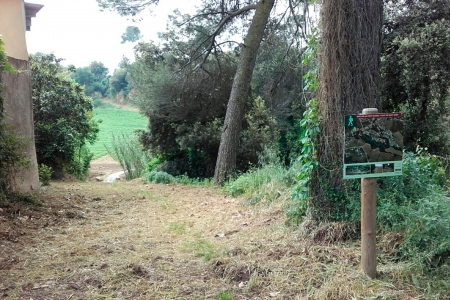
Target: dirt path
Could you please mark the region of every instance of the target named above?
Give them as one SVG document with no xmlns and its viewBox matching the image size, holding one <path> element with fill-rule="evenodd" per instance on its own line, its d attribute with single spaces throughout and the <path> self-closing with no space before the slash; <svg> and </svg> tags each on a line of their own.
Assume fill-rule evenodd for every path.
<svg viewBox="0 0 450 300">
<path fill-rule="evenodd" d="M 43 190 L 40 198 L 44 205 L 40 207 L 25 204 L 3 203 L 0 212 L 0 299 L 243 299 L 344 299 L 366 297 L 379 294 L 388 295 L 393 299 L 412 299 L 418 295 L 411 287 L 371 283 L 359 273 L 359 254 L 357 242 L 345 244 L 322 238 L 323 243 L 303 239 L 301 234 L 284 225 L 285 215 L 282 203 L 263 204 L 255 206 L 243 206 L 239 200 L 223 195 L 217 190 L 207 187 L 144 184 L 139 180 L 109 184 L 95 181 L 87 182 L 54 182 Z M 114 169 L 106 160 L 97 162 L 99 172 Z M 381 265 L 379 269 L 389 278 L 389 270 Z M 334 237 L 329 229 L 322 235 Z M 370 283 L 370 289 L 363 288 Z"/>
<path fill-rule="evenodd" d="M 120 171 L 123 171 L 119 163 L 113 160 L 110 155 L 106 155 L 104 156 L 99 158 L 91 162 L 89 173 L 88 177 L 90 181 L 103 181 L 107 176 Z"/>
</svg>

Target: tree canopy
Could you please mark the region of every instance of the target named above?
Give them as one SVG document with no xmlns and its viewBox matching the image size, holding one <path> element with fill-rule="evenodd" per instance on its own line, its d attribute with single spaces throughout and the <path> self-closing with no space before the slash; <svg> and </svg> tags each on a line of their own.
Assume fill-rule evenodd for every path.
<svg viewBox="0 0 450 300">
<path fill-rule="evenodd" d="M 137 42 L 140 38 L 141 40 L 142 36 L 139 28 L 135 26 L 128 26 L 126 29 L 125 33 L 121 35 L 122 40 L 121 43 L 123 44 L 127 42 Z"/>
<path fill-rule="evenodd" d="M 230 45 L 230 41 L 223 42 L 218 39 L 227 29 L 229 33 L 233 33 L 233 21 L 239 17 L 244 18 L 248 16 L 250 12 L 254 12 L 252 20 L 248 22 L 249 28 L 245 38 L 244 45 L 240 46 L 240 56 L 228 103 L 215 171 L 215 184 L 222 184 L 227 177 L 234 176 L 236 169 L 236 158 L 239 136 L 241 132 L 241 123 L 245 113 L 244 109 L 249 97 L 250 84 L 258 50 L 275 1 L 271 0 L 249 1 L 222 1 L 204 1 L 203 6 L 194 17 L 182 16 L 182 20 L 177 23 L 182 26 L 184 31 L 192 34 L 196 37 L 192 48 L 185 49 L 178 47 L 178 51 L 184 51 L 187 58 L 186 65 L 194 66 L 194 70 L 200 69 L 206 72 L 205 64 L 212 54 L 216 59 L 216 63 L 220 66 L 219 56 L 224 45 Z M 130 1 L 98 0 L 100 7 L 115 10 L 123 15 L 134 15 L 150 4 L 157 4 L 159 1 Z"/>
<path fill-rule="evenodd" d="M 450 154 L 450 137 L 447 130 L 449 125 L 448 120 L 450 88 L 450 32 L 450 1 L 446 0 L 429 1 L 421 0 L 403 0 L 386 2 L 386 17 L 383 29 L 384 34 L 382 60 L 382 93 L 383 109 L 387 111 L 400 111 L 404 113 L 405 133 L 404 131 L 406 149 L 415 150 L 419 146 L 426 147 L 435 154 Z"/>
</svg>

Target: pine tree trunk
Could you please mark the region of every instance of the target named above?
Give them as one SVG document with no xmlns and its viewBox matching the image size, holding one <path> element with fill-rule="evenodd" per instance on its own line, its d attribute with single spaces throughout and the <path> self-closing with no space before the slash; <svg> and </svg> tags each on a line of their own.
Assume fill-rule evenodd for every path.
<svg viewBox="0 0 450 300">
<path fill-rule="evenodd" d="M 319 219 L 325 218 L 334 211 L 332 197 L 345 194 L 342 170 L 343 158 L 343 115 L 361 113 L 362 109 L 368 107 L 380 108 L 379 86 L 380 76 L 381 33 L 383 4 L 383 0 L 324 0 L 321 15 L 322 26 L 321 31 L 321 40 L 319 46 L 319 113 L 321 117 L 318 154 L 319 168 L 312 180 L 311 188 L 312 204 L 312 216 Z"/>
<path fill-rule="evenodd" d="M 260 0 L 257 5 L 253 19 L 246 38 L 240 55 L 240 59 L 234 80 L 227 108 L 215 170 L 214 180 L 214 184 L 221 185 L 228 178 L 234 175 L 236 166 L 236 157 L 241 129 L 241 125 L 244 115 L 244 110 L 246 102 L 249 96 L 249 90 L 258 51 L 270 13 L 274 4 L 275 0 Z"/>
</svg>

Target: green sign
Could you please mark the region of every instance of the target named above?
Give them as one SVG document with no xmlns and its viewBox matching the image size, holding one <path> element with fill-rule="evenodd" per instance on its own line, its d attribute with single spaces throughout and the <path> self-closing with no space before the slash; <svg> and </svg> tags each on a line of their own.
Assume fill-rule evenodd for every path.
<svg viewBox="0 0 450 300">
<path fill-rule="evenodd" d="M 402 113 L 379 113 L 375 114 L 353 115 L 346 115 L 344 118 L 344 166 L 343 171 L 345 179 L 366 178 L 394 176 L 402 175 L 403 143 L 403 124 L 401 120 Z"/>
</svg>

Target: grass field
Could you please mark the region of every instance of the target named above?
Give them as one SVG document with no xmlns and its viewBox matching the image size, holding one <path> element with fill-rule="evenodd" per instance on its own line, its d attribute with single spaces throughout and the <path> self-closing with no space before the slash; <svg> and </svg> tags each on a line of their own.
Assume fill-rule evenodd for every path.
<svg viewBox="0 0 450 300">
<path fill-rule="evenodd" d="M 137 129 L 145 129 L 147 124 L 147 118 L 138 112 L 129 110 L 119 107 L 109 105 L 104 107 L 94 108 L 94 120 L 101 120 L 100 126 L 99 139 L 94 145 L 88 145 L 88 147 L 94 155 L 94 159 L 98 158 L 107 154 L 105 146 L 110 147 L 113 135 L 128 134 L 132 134 Z"/>
</svg>

